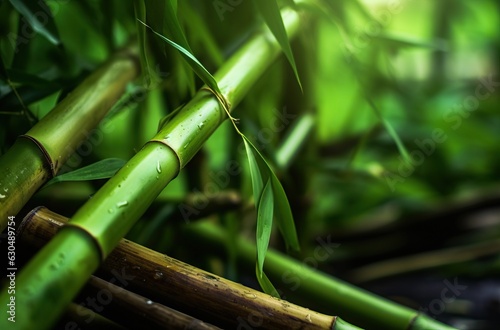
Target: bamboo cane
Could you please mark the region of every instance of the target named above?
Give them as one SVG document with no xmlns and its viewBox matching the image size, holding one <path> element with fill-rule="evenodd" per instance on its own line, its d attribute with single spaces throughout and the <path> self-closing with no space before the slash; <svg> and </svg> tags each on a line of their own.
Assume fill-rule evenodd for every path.
<svg viewBox="0 0 500 330">
<path fill-rule="evenodd" d="M 17 326 L 21 329 L 32 329 L 34 325 L 41 329 L 50 327 L 89 277 L 139 218 L 158 195 L 196 153 L 207 139 L 227 116 L 216 97 L 202 88 L 183 108 L 172 120 L 167 123 L 153 139 L 149 142 L 77 212 L 71 220 L 24 268 L 17 277 L 16 302 L 16 309 L 23 317 L 17 319 Z M 236 107 L 248 90 L 270 65 L 280 52 L 280 45 L 266 29 L 247 41 L 219 70 L 215 76 L 226 102 Z M 293 36 L 299 27 L 300 19 L 298 12 L 286 7 L 282 12 L 283 20 L 289 36 Z M 11 297 L 5 289 L 0 295 L 0 305 L 9 303 Z M 0 322 L 0 328 L 8 326 L 8 320 L 4 317 Z"/>
<path fill-rule="evenodd" d="M 130 328 L 124 327 L 98 314 L 95 315 L 91 322 L 89 322 L 86 316 L 93 313 L 90 309 L 74 303 L 71 303 L 55 327 L 55 329 L 67 329 L 90 330 L 126 330 Z"/>
<path fill-rule="evenodd" d="M 88 138 L 94 128 L 101 120 L 124 91 L 125 86 L 138 74 L 137 55 L 131 48 L 120 52 L 86 79 L 71 93 L 24 135 L 20 136 L 14 144 L 0 159 L 0 172 L 2 176 L 0 180 L 0 232 L 4 230 L 9 216 L 15 216 L 28 200 L 45 181 L 55 176 L 62 166 L 84 140 Z"/>
<path fill-rule="evenodd" d="M 334 310 L 347 320 L 367 329 L 396 330 L 450 330 L 454 329 L 412 309 L 405 307 L 314 269 L 305 264 L 270 248 L 266 256 L 266 270 L 270 278 L 274 280 L 276 284 L 290 284 L 291 279 L 296 294 L 322 304 Z M 226 234 L 223 229 L 206 222 L 199 222 L 186 227 L 192 238 L 208 245 L 224 248 Z M 255 246 L 249 241 L 238 239 L 237 244 L 237 254 L 246 263 L 250 263 L 255 257 Z"/>
<path fill-rule="evenodd" d="M 92 290 L 88 290 L 95 296 L 99 296 L 99 292 L 108 292 L 111 296 L 111 302 L 104 307 L 98 306 L 100 310 L 95 311 L 101 313 L 106 317 L 124 326 L 134 329 L 144 328 L 145 329 L 161 329 L 182 330 L 186 329 L 209 330 L 216 330 L 220 328 L 201 321 L 190 316 L 146 298 L 92 275 L 87 285 Z"/>
<path fill-rule="evenodd" d="M 101 270 L 109 276 L 119 269 L 121 273 L 125 274 L 130 286 L 136 288 L 148 296 L 154 296 L 183 307 L 192 311 L 201 311 L 210 318 L 222 322 L 225 327 L 243 327 L 248 324 L 253 327 L 269 329 L 358 329 L 335 317 L 322 314 L 270 296 L 237 283 L 230 281 L 124 239 L 123 238 L 101 266 Z M 18 237 L 21 242 L 35 248 L 39 248 L 52 238 L 67 219 L 43 207 L 35 209 L 27 215 L 21 224 L 18 231 Z"/>
</svg>

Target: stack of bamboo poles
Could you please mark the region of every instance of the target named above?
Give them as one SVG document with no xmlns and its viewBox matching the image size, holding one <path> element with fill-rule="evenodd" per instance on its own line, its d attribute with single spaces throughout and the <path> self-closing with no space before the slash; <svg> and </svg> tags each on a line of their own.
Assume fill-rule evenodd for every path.
<svg viewBox="0 0 500 330">
<path fill-rule="evenodd" d="M 216 98 L 205 90 L 200 90 L 188 104 L 81 208 L 31 260 L 22 270 L 16 280 L 16 329 L 48 329 L 56 322 L 91 276 L 105 260 L 113 260 L 113 248 L 125 246 L 121 258 L 139 264 L 141 258 L 163 271 L 150 270 L 145 274 L 166 278 L 171 285 L 161 293 L 167 298 L 174 282 L 180 291 L 173 299 L 184 297 L 208 314 L 232 312 L 233 317 L 253 317 L 257 308 L 271 308 L 260 314 L 268 323 L 257 326 L 270 328 L 339 329 L 357 329 L 336 317 L 323 315 L 267 296 L 140 247 L 121 240 L 157 196 L 195 154 L 226 117 Z M 127 59 L 113 61 L 90 78 L 63 102 L 42 122 L 30 131 L 26 140 L 21 139 L 1 160 L 1 167 L 16 177 L 0 184 L 11 192 L 2 208 L 2 222 L 9 215 L 15 214 L 45 179 L 53 175 L 69 155 L 61 151 L 66 143 L 76 147 L 79 140 L 69 136 L 75 135 L 81 138 L 86 129 L 96 124 L 103 115 L 92 115 L 95 120 L 89 120 L 88 109 L 108 109 L 125 85 L 136 73 L 134 61 Z M 326 291 L 336 298 L 331 308 L 349 310 L 351 315 L 359 315 L 360 324 L 369 319 L 379 329 L 452 329 L 414 311 L 386 301 L 340 282 L 317 276 L 316 291 Z M 240 102 L 250 88 L 280 53 L 279 44 L 263 32 L 253 37 L 220 68 L 215 77 L 226 100 L 234 107 Z M 295 35 L 301 21 L 299 13 L 291 9 L 284 9 L 282 15 L 289 36 Z M 284 271 L 292 262 L 280 257 L 266 263 Z M 12 299 L 5 288 L 0 295 L 0 305 L 5 306 Z M 28 161 L 33 162 L 23 172 L 22 183 L 19 178 L 17 166 Z M 7 329 L 11 324 L 3 316 L 0 320 L 0 329 Z M 145 290 L 159 288 L 150 281 L 140 287 Z M 174 313 L 173 319 L 194 321 L 187 316 Z M 140 297 L 128 295 L 127 301 L 141 301 Z M 64 129 L 47 132 L 64 122 Z M 220 311 L 210 309 L 219 301 Z M 98 288 L 100 281 L 90 280 Z M 25 227 L 21 232 L 23 237 L 28 232 Z M 205 295 L 210 291 L 217 296 Z M 210 325 L 199 323 L 201 328 Z M 146 300 L 144 304 L 155 305 Z"/>
</svg>

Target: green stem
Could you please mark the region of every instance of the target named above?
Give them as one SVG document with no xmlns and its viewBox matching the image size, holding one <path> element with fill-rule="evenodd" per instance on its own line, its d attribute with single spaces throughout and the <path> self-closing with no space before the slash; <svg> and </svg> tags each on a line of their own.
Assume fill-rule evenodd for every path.
<svg viewBox="0 0 500 330">
<path fill-rule="evenodd" d="M 0 232 L 6 227 L 8 216 L 15 216 L 24 205 L 44 182 L 54 176 L 66 161 L 85 140 L 91 135 L 93 130 L 124 91 L 125 87 L 137 74 L 135 55 L 128 50 L 118 54 L 89 77 L 23 136 L 0 158 L 0 172 L 2 176 L 0 180 Z"/>
<path fill-rule="evenodd" d="M 393 302 L 321 272 L 275 250 L 269 249 L 266 255 L 265 265 L 267 274 L 277 284 L 281 282 L 283 286 L 291 283 L 294 287 L 294 293 L 299 296 L 310 299 L 324 306 L 328 306 L 338 314 L 350 322 L 368 329 L 421 330 L 448 330 L 455 329 L 430 318 L 416 311 Z M 188 230 L 198 240 L 202 239 L 208 244 L 218 246 L 222 249 L 227 236 L 224 230 L 207 222 L 200 222 L 189 226 Z M 237 242 L 237 254 L 245 263 L 252 264 L 255 258 L 256 249 L 253 243 L 240 239 Z"/>
</svg>

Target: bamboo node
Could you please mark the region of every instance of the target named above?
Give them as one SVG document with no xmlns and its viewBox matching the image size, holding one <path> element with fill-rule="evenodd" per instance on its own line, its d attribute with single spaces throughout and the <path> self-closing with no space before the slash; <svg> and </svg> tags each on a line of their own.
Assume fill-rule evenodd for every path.
<svg viewBox="0 0 500 330">
<path fill-rule="evenodd" d="M 58 167 L 58 161 L 54 162 L 50 154 L 47 150 L 42 143 L 35 138 L 29 135 L 21 135 L 17 138 L 24 138 L 29 140 L 35 144 L 42 153 L 44 155 L 47 165 L 49 166 L 52 177 L 52 178 L 56 176 L 57 175 Z"/>
</svg>

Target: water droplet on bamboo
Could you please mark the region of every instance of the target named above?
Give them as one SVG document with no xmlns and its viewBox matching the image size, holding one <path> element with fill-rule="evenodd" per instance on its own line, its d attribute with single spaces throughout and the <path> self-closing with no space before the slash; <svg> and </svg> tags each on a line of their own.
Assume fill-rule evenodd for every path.
<svg viewBox="0 0 500 330">
<path fill-rule="evenodd" d="M 148 301 L 147 299 L 146 304 L 151 305 L 153 304 L 153 301 L 149 300 Z"/>
<path fill-rule="evenodd" d="M 4 199 L 6 196 L 7 195 L 0 194 L 0 199 Z"/>
<path fill-rule="evenodd" d="M 58 265 L 62 265 L 64 262 L 65 258 L 65 254 L 61 252 L 62 253 L 59 253 L 58 257 L 59 257 L 58 261 Z"/>
<path fill-rule="evenodd" d="M 248 291 L 244 291 L 244 296 L 247 298 L 251 299 L 255 299 L 258 297 L 255 294 Z"/>
<path fill-rule="evenodd" d="M 123 202 L 118 202 L 117 205 L 117 207 L 122 208 L 120 207 L 124 207 L 128 205 L 128 201 L 121 201 Z"/>
<path fill-rule="evenodd" d="M 169 140 L 170 139 L 170 135 L 166 135 L 164 138 L 164 140 Z"/>
<path fill-rule="evenodd" d="M 307 314 L 306 316 L 306 320 L 311 323 L 312 323 L 311 314 Z"/>
<path fill-rule="evenodd" d="M 158 173 L 161 173 L 162 171 L 160 162 L 158 160 L 156 169 Z"/>
<path fill-rule="evenodd" d="M 200 129 L 201 130 L 204 125 L 204 122 L 202 122 L 198 124 L 198 129 Z"/>
<path fill-rule="evenodd" d="M 164 274 L 160 271 L 156 271 L 154 277 L 155 280 L 158 280 L 163 278 Z"/>
<path fill-rule="evenodd" d="M 135 270 L 140 270 L 141 269 L 140 266 L 133 266 L 132 269 Z"/>
<path fill-rule="evenodd" d="M 108 209 L 108 213 L 110 214 L 114 213 L 114 209 L 113 208 L 109 208 L 111 209 Z"/>
</svg>

